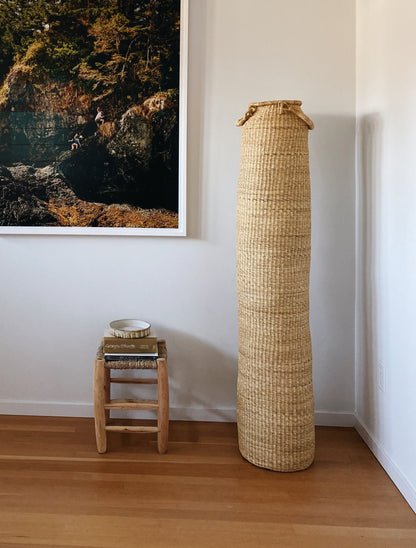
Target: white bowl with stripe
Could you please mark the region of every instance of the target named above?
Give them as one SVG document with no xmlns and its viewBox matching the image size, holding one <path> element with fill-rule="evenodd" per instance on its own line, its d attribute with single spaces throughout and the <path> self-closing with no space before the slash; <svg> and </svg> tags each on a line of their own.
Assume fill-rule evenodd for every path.
<svg viewBox="0 0 416 548">
<path fill-rule="evenodd" d="M 115 337 L 126 338 L 140 338 L 148 336 L 150 332 L 151 324 L 143 320 L 135 319 L 121 319 L 110 322 L 109 326 L 112 333 Z"/>
</svg>

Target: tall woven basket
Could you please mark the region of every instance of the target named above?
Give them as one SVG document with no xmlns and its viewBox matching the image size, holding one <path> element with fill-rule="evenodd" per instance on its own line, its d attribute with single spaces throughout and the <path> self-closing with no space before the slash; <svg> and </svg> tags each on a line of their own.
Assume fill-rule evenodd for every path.
<svg viewBox="0 0 416 548">
<path fill-rule="evenodd" d="M 311 212 L 308 142 L 308 131 L 313 128 L 313 123 L 301 110 L 301 101 L 272 101 L 251 104 L 246 114 L 236 125 L 242 126 L 241 159 L 237 203 L 237 280 L 239 327 L 239 350 L 237 408 L 237 416 L 240 452 L 247 460 L 258 466 L 278 471 L 295 471 L 307 468 L 314 459 L 314 414 L 312 380 L 312 358 L 309 322 L 309 291 Z"/>
</svg>

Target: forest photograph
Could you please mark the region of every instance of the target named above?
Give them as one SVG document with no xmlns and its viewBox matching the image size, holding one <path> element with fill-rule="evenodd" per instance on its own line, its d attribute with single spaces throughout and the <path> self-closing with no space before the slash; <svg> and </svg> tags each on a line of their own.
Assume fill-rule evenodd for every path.
<svg viewBox="0 0 416 548">
<path fill-rule="evenodd" d="M 0 0 L 0 227 L 79 227 L 178 228 L 179 154 L 180 0 Z"/>
</svg>

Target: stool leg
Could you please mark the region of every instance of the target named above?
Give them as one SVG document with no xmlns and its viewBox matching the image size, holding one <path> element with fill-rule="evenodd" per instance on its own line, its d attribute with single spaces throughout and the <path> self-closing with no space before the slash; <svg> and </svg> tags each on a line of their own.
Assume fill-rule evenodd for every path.
<svg viewBox="0 0 416 548">
<path fill-rule="evenodd" d="M 105 403 L 110 403 L 111 395 L 111 370 L 108 368 L 104 368 L 104 374 L 105 396 Z M 110 418 L 110 410 L 105 410 L 105 416 L 106 424 L 107 424 Z"/>
<path fill-rule="evenodd" d="M 158 453 L 164 453 L 167 451 L 169 422 L 169 395 L 168 376 L 166 359 L 157 359 L 158 368 L 157 366 L 158 388 L 158 434 L 157 438 L 158 446 Z"/>
<path fill-rule="evenodd" d="M 95 425 L 96 441 L 98 453 L 105 453 L 107 449 L 107 437 L 105 428 L 106 422 L 105 411 L 104 406 L 106 398 L 105 371 L 104 364 L 104 360 L 96 359 L 94 369 L 94 405 Z"/>
</svg>

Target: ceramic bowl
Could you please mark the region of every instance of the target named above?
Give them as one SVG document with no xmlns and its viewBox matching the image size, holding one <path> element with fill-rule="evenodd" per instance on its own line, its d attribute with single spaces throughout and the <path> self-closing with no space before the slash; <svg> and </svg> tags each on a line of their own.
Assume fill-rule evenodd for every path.
<svg viewBox="0 0 416 548">
<path fill-rule="evenodd" d="M 140 338 L 148 336 L 150 332 L 151 324 L 143 320 L 135 319 L 121 319 L 110 322 L 110 328 L 114 336 L 122 338 Z"/>
</svg>

